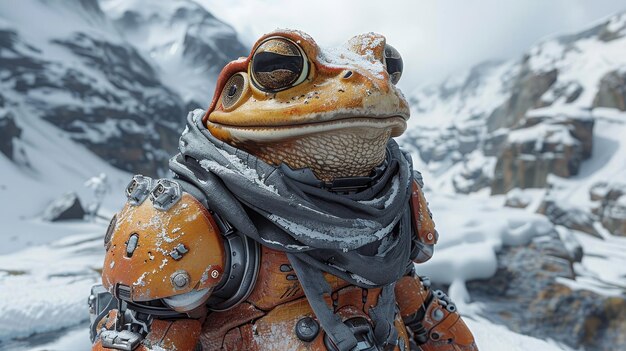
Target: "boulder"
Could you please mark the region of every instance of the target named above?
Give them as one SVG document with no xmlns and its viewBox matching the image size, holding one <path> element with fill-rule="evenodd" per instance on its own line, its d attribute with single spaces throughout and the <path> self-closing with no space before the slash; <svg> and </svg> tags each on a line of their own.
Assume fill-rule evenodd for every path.
<svg viewBox="0 0 626 351">
<path fill-rule="evenodd" d="M 552 339 L 576 349 L 595 350 L 616 350 L 615 345 L 625 345 L 626 336 L 626 297 L 622 296 L 613 297 L 601 295 L 589 290 L 574 289 L 564 282 L 573 281 L 575 275 L 571 265 L 577 258 L 571 256 L 558 234 L 554 233 L 547 236 L 537 238 L 527 246 L 506 247 L 498 253 L 498 269 L 494 276 L 485 280 L 476 280 L 466 284 L 472 300 L 481 304 L 482 315 L 495 323 L 506 325 L 510 330 L 544 339 Z"/>
<path fill-rule="evenodd" d="M 75 220 L 77 219 L 82 220 L 86 213 L 77 194 L 73 192 L 69 192 L 49 204 L 44 211 L 42 217 L 44 220 L 53 222 L 65 220 Z"/>
<path fill-rule="evenodd" d="M 597 94 L 596 95 L 593 102 L 593 107 L 600 107 L 615 108 L 626 112 L 626 70 L 619 70 L 617 71 L 612 71 L 605 74 L 600 81 Z"/>
<path fill-rule="evenodd" d="M 517 208 L 526 208 L 531 202 L 532 198 L 526 194 L 522 190 L 518 188 L 514 188 L 506 194 L 506 197 L 504 206 L 508 207 Z"/>
<path fill-rule="evenodd" d="M 583 232 L 598 238 L 602 238 L 601 234 L 595 229 L 594 224 L 598 219 L 595 215 L 577 207 L 572 207 L 566 208 L 560 203 L 547 196 L 542 202 L 536 212 L 546 216 L 550 221 L 556 225 L 560 225 L 570 229 Z"/>
</svg>

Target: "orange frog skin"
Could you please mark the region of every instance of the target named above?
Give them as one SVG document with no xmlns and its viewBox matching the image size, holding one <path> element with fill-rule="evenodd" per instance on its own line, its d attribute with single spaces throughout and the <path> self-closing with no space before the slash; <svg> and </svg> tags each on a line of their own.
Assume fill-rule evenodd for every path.
<svg viewBox="0 0 626 351">
<path fill-rule="evenodd" d="M 106 252 L 101 285 L 94 286 L 89 299 L 93 350 L 342 350 L 478 351 L 473 337 L 451 301 L 442 291 L 431 291 L 429 279 L 416 275 L 412 264 L 430 260 L 438 235 L 424 196 L 419 172 L 413 173 L 410 161 L 391 139 L 404 133 L 409 115 L 409 105 L 396 85 L 402 73 L 402 58 L 382 35 L 371 33 L 355 36 L 342 47 L 322 50 L 311 37 L 299 31 L 279 30 L 260 37 L 248 56 L 232 62 L 222 69 L 209 110 L 191 113 L 180 143 L 181 152 L 169 165 L 177 176 L 172 180 L 135 176 L 126 190 L 127 204 L 112 220 L 104 240 Z M 333 221 L 350 220 L 357 224 L 368 223 L 365 213 L 385 210 L 396 205 L 390 224 L 373 231 L 374 224 L 363 225 L 364 236 L 347 231 L 358 243 L 325 243 L 323 235 L 340 235 L 341 231 L 301 230 L 310 220 L 296 217 L 300 210 Z M 393 250 L 405 253 L 406 261 L 400 261 L 384 283 L 348 270 L 351 254 L 376 262 Z M 286 206 L 297 219 L 270 210 L 257 210 L 256 202 L 270 203 L 290 200 Z M 196 135 L 204 135 L 215 151 L 205 158 L 197 156 L 205 151 L 189 141 L 189 128 Z M 266 192 L 269 198 L 228 197 L 243 190 L 234 184 Z M 278 228 L 293 236 L 284 242 L 269 235 Z M 292 186 L 309 191 L 300 197 L 285 192 Z M 327 197 L 342 206 L 323 208 Z M 255 228 L 245 226 L 239 217 L 250 218 Z M 310 199 L 321 208 L 292 199 Z M 350 202 L 354 213 L 342 207 L 344 202 Z M 235 175 L 240 183 L 231 182 Z"/>
<path fill-rule="evenodd" d="M 295 31 L 278 32 L 264 35 L 257 43 L 250 56 L 233 62 L 226 66 L 218 80 L 216 94 L 210 107 L 203 119 L 211 133 L 218 138 L 236 147 L 240 147 L 273 164 L 285 163 L 293 168 L 310 167 L 319 179 L 329 180 L 333 178 L 368 174 L 372 168 L 382 162 L 387 139 L 403 134 L 410 113 L 407 101 L 393 83 L 385 67 L 385 62 L 400 59 L 396 50 L 386 44 L 384 37 L 374 32 L 353 37 L 344 48 L 322 51 L 308 35 Z M 261 54 L 280 55 L 302 60 L 302 71 L 289 75 L 273 77 L 254 71 L 254 67 L 263 64 Z M 393 74 L 398 80 L 400 71 Z"/>
</svg>

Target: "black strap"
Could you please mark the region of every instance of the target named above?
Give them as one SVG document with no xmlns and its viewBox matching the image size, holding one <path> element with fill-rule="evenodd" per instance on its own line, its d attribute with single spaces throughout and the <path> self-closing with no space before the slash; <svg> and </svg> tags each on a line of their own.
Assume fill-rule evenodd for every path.
<svg viewBox="0 0 626 351">
<path fill-rule="evenodd" d="M 383 287 L 377 305 L 369 309 L 369 316 L 375 322 L 374 333 L 377 344 L 384 347 L 386 349 L 393 345 L 394 347 L 398 342 L 398 333 L 394 324 L 396 310 L 395 289 L 395 283 L 392 283 Z"/>
<path fill-rule="evenodd" d="M 324 330 L 328 336 L 337 347 L 338 351 L 347 351 L 351 350 L 357 346 L 357 340 L 352 332 L 331 309 L 326 303 L 324 299 L 325 294 L 330 295 L 332 291 L 328 283 L 323 276 L 322 271 L 302 261 L 293 254 L 289 253 L 287 255 L 289 259 L 312 309 Z"/>
</svg>

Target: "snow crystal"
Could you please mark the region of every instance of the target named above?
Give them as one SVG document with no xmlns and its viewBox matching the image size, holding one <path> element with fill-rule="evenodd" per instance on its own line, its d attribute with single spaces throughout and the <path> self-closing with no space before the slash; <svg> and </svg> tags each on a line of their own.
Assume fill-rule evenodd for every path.
<svg viewBox="0 0 626 351">
<path fill-rule="evenodd" d="M 382 62 L 374 57 L 371 49 L 365 51 L 365 57 L 349 49 L 348 46 L 352 44 L 348 42 L 345 46 L 330 48 L 321 48 L 318 54 L 318 60 L 328 66 L 347 69 L 364 69 L 366 73 L 378 79 L 384 79 L 382 74 L 385 70 Z M 374 44 L 371 42 L 370 46 Z"/>
<path fill-rule="evenodd" d="M 355 280 L 357 282 L 363 284 L 372 286 L 376 285 L 375 283 L 359 275 L 352 273 L 350 273 L 351 278 Z"/>
<path fill-rule="evenodd" d="M 135 286 L 145 286 L 145 284 L 144 280 L 148 272 L 144 272 L 133 284 Z"/>
<path fill-rule="evenodd" d="M 291 249 L 300 250 L 305 250 L 311 248 L 308 246 L 297 245 L 291 244 L 285 244 L 277 241 L 269 240 L 264 238 L 260 238 L 266 243 L 274 245 L 277 245 Z"/>
<path fill-rule="evenodd" d="M 226 150 L 218 149 L 234 168 L 234 170 L 226 166 L 220 164 L 212 160 L 201 160 L 200 165 L 209 172 L 224 173 L 238 174 L 244 177 L 260 187 L 277 195 L 279 195 L 277 190 L 274 185 L 268 185 L 264 183 L 264 179 L 259 175 L 257 171 L 248 167 L 235 155 L 229 154 Z"/>
<path fill-rule="evenodd" d="M 273 214 L 268 218 L 296 236 L 302 238 L 312 238 L 325 241 L 339 243 L 342 249 L 351 246 L 360 246 L 381 239 L 390 233 L 395 225 L 393 222 L 371 234 L 367 230 L 374 227 L 377 223 L 360 219 L 355 220 L 354 229 L 345 232 L 341 234 L 337 231 L 326 233 L 310 228 L 302 224 L 296 223 L 277 215 Z"/>
</svg>

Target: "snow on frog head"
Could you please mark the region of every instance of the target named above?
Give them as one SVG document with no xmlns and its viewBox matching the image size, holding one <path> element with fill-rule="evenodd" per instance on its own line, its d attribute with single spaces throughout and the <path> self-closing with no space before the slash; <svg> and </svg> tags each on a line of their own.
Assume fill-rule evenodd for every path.
<svg viewBox="0 0 626 351">
<path fill-rule="evenodd" d="M 271 164 L 285 164 L 293 169 L 310 168 L 319 179 L 326 180 L 345 177 L 369 175 L 373 168 L 382 163 L 385 157 L 385 146 L 389 138 L 399 136 L 405 131 L 409 113 L 408 103 L 396 85 L 402 73 L 402 60 L 399 53 L 387 43 L 382 35 L 371 33 L 355 36 L 339 48 L 321 49 L 311 37 L 304 33 L 292 30 L 277 30 L 260 38 L 253 47 L 250 56 L 229 63 L 220 74 L 212 103 L 203 120 L 210 132 L 216 137 L 231 145 L 245 150 Z"/>
</svg>

